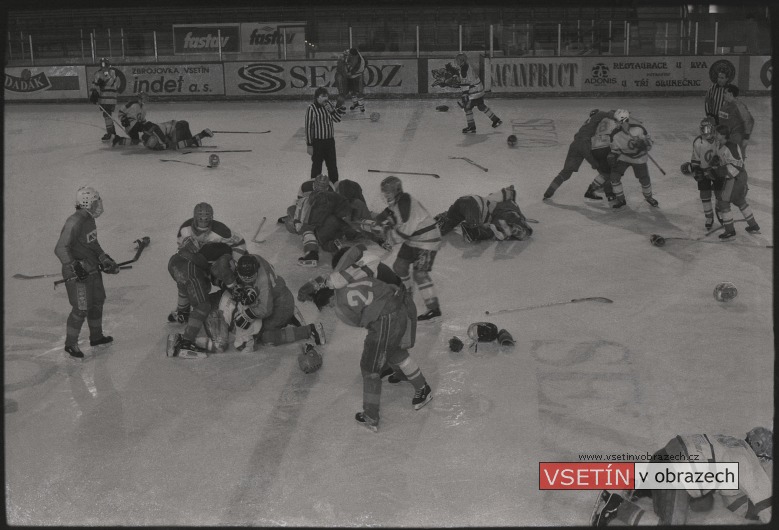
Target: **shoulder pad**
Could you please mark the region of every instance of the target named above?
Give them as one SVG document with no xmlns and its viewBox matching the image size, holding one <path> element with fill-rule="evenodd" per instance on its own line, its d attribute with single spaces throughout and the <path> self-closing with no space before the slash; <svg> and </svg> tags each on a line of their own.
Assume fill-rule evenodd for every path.
<svg viewBox="0 0 779 530">
<path fill-rule="evenodd" d="M 223 223 L 214 219 L 212 222 L 211 229 L 212 232 L 226 239 L 231 237 L 232 233 L 230 229 Z"/>
</svg>

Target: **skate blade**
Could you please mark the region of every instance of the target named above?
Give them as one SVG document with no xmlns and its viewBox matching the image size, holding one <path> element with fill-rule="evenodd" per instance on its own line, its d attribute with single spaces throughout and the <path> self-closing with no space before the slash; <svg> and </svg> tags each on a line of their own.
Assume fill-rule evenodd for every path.
<svg viewBox="0 0 779 530">
<path fill-rule="evenodd" d="M 204 359 L 208 357 L 208 354 L 204 352 L 198 352 L 190 350 L 183 349 L 178 352 L 178 354 L 174 356 L 176 357 L 188 359 Z"/>
<path fill-rule="evenodd" d="M 306 267 L 317 267 L 318 265 L 318 260 L 299 260 L 298 262 L 299 266 Z"/>
</svg>

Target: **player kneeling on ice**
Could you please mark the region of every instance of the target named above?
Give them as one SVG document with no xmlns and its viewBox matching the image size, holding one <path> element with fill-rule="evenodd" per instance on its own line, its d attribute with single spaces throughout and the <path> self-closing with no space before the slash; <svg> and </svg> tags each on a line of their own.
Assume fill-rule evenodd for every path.
<svg viewBox="0 0 779 530">
<path fill-rule="evenodd" d="M 487 196 L 469 195 L 460 197 L 451 205 L 447 211 L 435 216 L 442 235 L 446 235 L 459 225 L 462 231 L 463 238 L 468 242 L 475 242 L 485 240 L 524 240 L 531 236 L 533 231 L 516 202 L 516 193 L 513 184 Z"/>
<path fill-rule="evenodd" d="M 207 322 L 209 333 L 217 349 L 226 350 L 229 332 L 234 332 L 234 346 L 239 352 L 245 349 L 257 351 L 264 344 L 276 346 L 303 340 L 311 340 L 317 345 L 325 344 L 326 340 L 322 323 L 306 324 L 295 306 L 295 300 L 284 279 L 276 273 L 274 267 L 266 260 L 257 254 L 247 254 L 235 262 L 230 260 L 217 262 L 212 270 L 218 285 L 226 287 L 222 292 L 212 294 L 215 298 L 212 312 Z"/>
<path fill-rule="evenodd" d="M 298 261 L 301 266 L 317 266 L 320 248 L 327 252 L 335 252 L 338 247 L 337 241 L 358 239 L 362 234 L 350 224 L 370 217 L 370 212 L 362 197 L 362 190 L 358 184 L 351 181 L 339 181 L 338 188 L 340 192 L 335 192 L 327 176 L 321 174 L 311 181 L 311 188 L 309 192 L 304 191 L 305 183 L 298 195 L 304 194 L 297 201 L 295 206 L 288 209 L 288 214 L 284 221 L 289 232 L 302 235 L 304 255 Z"/>
<path fill-rule="evenodd" d="M 190 130 L 188 122 L 183 120 L 171 120 L 158 124 L 148 121 L 144 121 L 139 132 L 141 141 L 146 148 L 153 150 L 175 150 L 190 147 L 200 147 L 202 138 L 214 136 L 211 130 L 207 128 L 193 136 Z M 114 146 L 133 144 L 132 139 L 115 136 L 112 142 Z"/>
<path fill-rule="evenodd" d="M 738 490 L 716 490 L 722 497 L 725 508 L 748 519 L 766 524 L 772 519 L 772 472 L 773 432 L 765 427 L 756 427 L 748 432 L 745 439 L 719 434 L 697 434 L 676 436 L 652 456 L 651 462 L 671 466 L 683 464 L 679 460 L 679 455 L 687 455 L 690 463 L 698 466 L 698 473 L 714 474 L 705 467 L 706 463 L 738 463 Z M 635 490 L 625 495 L 606 491 L 600 492 L 591 519 L 592 526 L 606 526 L 612 521 L 619 521 L 621 525 L 635 526 L 655 523 L 661 525 L 686 525 L 689 511 L 698 512 L 709 512 L 715 508 L 714 490 L 698 488 L 691 484 L 683 484 L 679 488 L 691 486 L 687 489 Z M 653 513 L 648 513 L 636 502 L 643 497 L 652 497 Z"/>
<path fill-rule="evenodd" d="M 360 364 L 363 382 L 363 411 L 356 414 L 355 420 L 374 432 L 378 431 L 382 377 L 394 373 L 409 381 L 416 390 L 411 404 L 417 411 L 432 399 L 431 389 L 417 364 L 410 356 L 408 350 L 415 344 L 416 330 L 416 309 L 411 292 L 405 289 L 399 277 L 375 255 L 369 253 L 363 245 L 342 248 L 335 253 L 332 260 L 333 272 L 326 277 L 321 276 L 309 281 L 299 290 L 298 301 L 313 301 L 321 311 L 324 307 L 333 307 L 337 316 L 346 324 L 367 329 Z"/>
</svg>

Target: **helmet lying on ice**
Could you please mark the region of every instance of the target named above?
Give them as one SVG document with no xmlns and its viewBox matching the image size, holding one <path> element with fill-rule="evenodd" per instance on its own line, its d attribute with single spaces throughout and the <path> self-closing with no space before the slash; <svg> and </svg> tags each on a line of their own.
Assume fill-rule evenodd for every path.
<svg viewBox="0 0 779 530">
<path fill-rule="evenodd" d="M 219 157 L 215 154 L 211 154 L 209 157 L 208 163 L 208 167 L 210 168 L 214 168 L 218 166 L 220 161 Z"/>
</svg>

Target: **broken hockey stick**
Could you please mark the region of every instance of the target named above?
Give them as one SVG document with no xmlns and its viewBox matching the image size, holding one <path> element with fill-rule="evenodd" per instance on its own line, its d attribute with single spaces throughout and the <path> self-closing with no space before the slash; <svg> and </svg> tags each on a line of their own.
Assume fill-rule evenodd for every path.
<svg viewBox="0 0 779 530">
<path fill-rule="evenodd" d="M 485 311 L 485 314 L 489 315 L 493 315 L 512 312 L 534 309 L 566 304 L 585 302 L 592 301 L 592 302 L 609 303 L 614 303 L 611 299 L 603 297 L 589 297 L 585 298 L 579 298 L 568 301 L 560 302 L 555 302 L 519 308 L 498 310 L 499 311 Z"/>
<path fill-rule="evenodd" d="M 201 167 L 205 168 L 209 168 L 209 166 L 202 164 L 194 163 L 180 160 L 170 159 L 160 159 L 160 161 L 167 162 L 175 162 L 187 164 Z"/>
<path fill-rule="evenodd" d="M 265 217 L 264 215 L 259 224 L 259 226 L 257 230 L 252 239 L 252 241 L 256 243 L 260 243 L 264 242 L 264 239 L 258 241 L 257 238 L 263 226 L 266 221 L 266 215 Z"/>
<path fill-rule="evenodd" d="M 454 157 L 450 156 L 449 158 L 452 159 L 461 159 L 481 169 L 485 172 L 488 172 L 488 168 L 484 167 L 477 163 L 466 157 Z"/>
<path fill-rule="evenodd" d="M 395 174 L 418 175 L 431 176 L 435 178 L 440 178 L 440 175 L 432 173 L 409 172 L 395 171 L 391 171 L 379 170 L 369 169 L 368 172 L 386 173 Z"/>
<path fill-rule="evenodd" d="M 659 170 L 662 174 L 662 175 L 666 175 L 666 173 L 663 169 L 649 153 L 647 151 L 647 156 L 654 164 Z"/>
<path fill-rule="evenodd" d="M 228 131 L 212 130 L 213 133 L 232 134 L 264 134 L 272 132 L 270 131 L 272 130 L 262 131 Z"/>
</svg>

